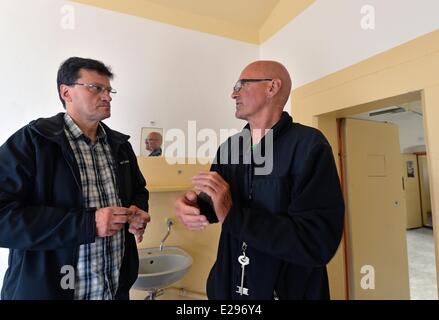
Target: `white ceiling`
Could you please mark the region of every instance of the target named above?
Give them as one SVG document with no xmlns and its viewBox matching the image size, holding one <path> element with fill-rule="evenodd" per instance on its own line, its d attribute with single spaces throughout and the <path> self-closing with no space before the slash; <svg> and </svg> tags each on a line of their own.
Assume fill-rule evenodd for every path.
<svg viewBox="0 0 439 320">
<path fill-rule="evenodd" d="M 394 123 L 402 120 L 407 121 L 416 121 L 422 118 L 422 105 L 420 100 L 402 104 L 399 105 L 387 107 L 355 115 L 352 118 L 384 122 L 392 122 Z M 405 111 L 394 113 L 390 111 L 397 108 L 401 108 L 405 110 Z M 371 115 L 372 113 L 377 112 L 384 112 L 389 111 L 390 112 L 378 115 Z"/>
</svg>

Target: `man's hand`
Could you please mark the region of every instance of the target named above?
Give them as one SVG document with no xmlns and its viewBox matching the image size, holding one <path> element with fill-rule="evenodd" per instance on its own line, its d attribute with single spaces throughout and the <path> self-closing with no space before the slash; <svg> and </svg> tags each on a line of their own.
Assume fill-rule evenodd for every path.
<svg viewBox="0 0 439 320">
<path fill-rule="evenodd" d="M 196 192 L 203 192 L 210 196 L 212 200 L 215 212 L 220 223 L 222 223 L 226 217 L 230 210 L 232 206 L 232 201 L 229 184 L 216 172 L 210 171 L 212 172 L 203 172 L 193 177 L 192 180 L 193 185 Z"/>
<path fill-rule="evenodd" d="M 130 210 L 128 208 L 120 207 L 107 207 L 105 208 L 100 208 L 96 210 L 95 216 L 96 228 L 96 232 L 97 236 L 102 237 L 112 236 L 118 232 L 124 225 L 128 220 L 128 219 L 131 214 Z"/>
<path fill-rule="evenodd" d="M 193 230 L 201 230 L 205 228 L 209 224 L 206 217 L 200 214 L 200 210 L 197 204 L 197 194 L 192 191 L 187 191 L 184 195 L 177 199 L 174 205 L 176 215 L 179 219 L 188 229 Z"/>
<path fill-rule="evenodd" d="M 135 235 L 136 241 L 138 243 L 140 243 L 143 239 L 143 234 L 144 234 L 147 223 L 150 222 L 150 218 L 149 214 L 145 211 L 141 210 L 141 209 L 134 205 L 131 205 L 129 209 L 131 212 L 131 214 L 128 220 L 129 226 L 129 232 Z"/>
</svg>

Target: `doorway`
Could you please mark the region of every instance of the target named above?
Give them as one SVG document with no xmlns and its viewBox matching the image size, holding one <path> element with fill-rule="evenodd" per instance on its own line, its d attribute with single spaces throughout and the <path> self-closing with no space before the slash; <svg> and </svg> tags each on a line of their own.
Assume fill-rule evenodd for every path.
<svg viewBox="0 0 439 320">
<path fill-rule="evenodd" d="M 426 151 L 422 105 L 421 99 L 406 102 L 353 115 L 350 118 L 368 121 L 394 124 L 398 126 L 402 168 L 401 179 L 406 220 L 406 231 L 407 253 L 409 270 L 410 300 L 438 300 L 433 230 L 431 202 L 429 187 L 429 180 Z"/>
<path fill-rule="evenodd" d="M 335 115 L 334 113 L 318 116 L 319 127 L 324 131 L 326 121 L 335 118 L 351 118 L 384 123 L 392 123 L 398 126 L 401 138 L 399 142 L 401 154 L 410 154 L 416 158 L 426 152 L 423 129 L 423 116 L 420 92 L 415 92 L 339 111 Z M 418 220 L 422 222 L 414 227 L 409 226 L 409 219 L 404 216 L 406 233 L 406 237 L 401 242 L 401 248 L 405 248 L 409 267 L 410 283 L 410 299 L 437 299 L 436 265 L 435 263 L 434 242 L 432 226 L 419 212 Z M 374 291 L 364 292 L 359 285 L 361 277 L 360 270 L 352 270 L 355 257 L 352 251 L 353 245 L 353 235 L 347 232 L 344 239 L 345 251 L 345 261 L 347 273 L 347 281 L 348 299 L 406 299 L 402 297 L 392 296 L 391 292 L 398 290 L 384 280 L 376 284 Z M 421 175 L 417 160 L 407 167 L 401 156 L 401 172 L 407 171 L 411 179 L 414 174 L 419 179 Z M 401 173 L 399 187 L 403 190 L 408 180 L 407 175 L 404 180 Z M 381 235 L 379 231 L 372 237 L 385 239 L 386 235 L 381 231 Z M 401 204 L 406 215 L 406 197 L 404 196 Z M 350 176 L 347 169 L 343 176 Z M 343 142 L 339 140 L 339 144 L 343 149 Z M 353 282 L 358 285 L 353 290 Z M 422 207 L 426 207 L 425 199 Z M 347 212 L 348 220 L 351 213 Z M 362 252 L 356 252 L 357 257 Z M 395 268 L 389 264 L 388 268 Z M 409 279 L 402 279 L 402 283 Z M 387 242 L 383 242 L 384 247 Z M 419 198 L 419 202 L 423 201 Z"/>
</svg>

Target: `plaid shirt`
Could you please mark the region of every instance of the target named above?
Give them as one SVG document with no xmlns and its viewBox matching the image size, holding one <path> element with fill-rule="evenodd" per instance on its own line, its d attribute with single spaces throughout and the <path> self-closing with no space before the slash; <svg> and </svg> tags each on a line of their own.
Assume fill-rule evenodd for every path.
<svg viewBox="0 0 439 320">
<path fill-rule="evenodd" d="M 121 202 L 119 198 L 115 176 L 114 162 L 104 129 L 99 123 L 96 143 L 94 144 L 89 140 L 66 112 L 64 117 L 65 125 L 64 130 L 74 154 L 79 167 L 85 207 L 90 208 L 94 207 L 99 208 L 121 206 Z M 110 237 L 96 237 L 94 243 L 80 245 L 75 277 L 75 288 L 74 299 L 79 300 L 109 300 L 114 299 L 118 286 L 119 274 L 124 252 L 124 227 L 118 233 Z"/>
</svg>

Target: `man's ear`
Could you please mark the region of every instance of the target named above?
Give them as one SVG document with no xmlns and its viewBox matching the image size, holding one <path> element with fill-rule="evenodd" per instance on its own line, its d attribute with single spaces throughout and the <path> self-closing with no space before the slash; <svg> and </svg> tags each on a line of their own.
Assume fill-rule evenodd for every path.
<svg viewBox="0 0 439 320">
<path fill-rule="evenodd" d="M 273 79 L 269 88 L 268 93 L 270 98 L 273 98 L 280 90 L 282 86 L 282 81 L 279 79 Z"/>
<path fill-rule="evenodd" d="M 61 84 L 60 89 L 60 95 L 61 97 L 67 105 L 67 102 L 71 102 L 72 100 L 70 93 L 70 87 L 64 84 Z"/>
</svg>

